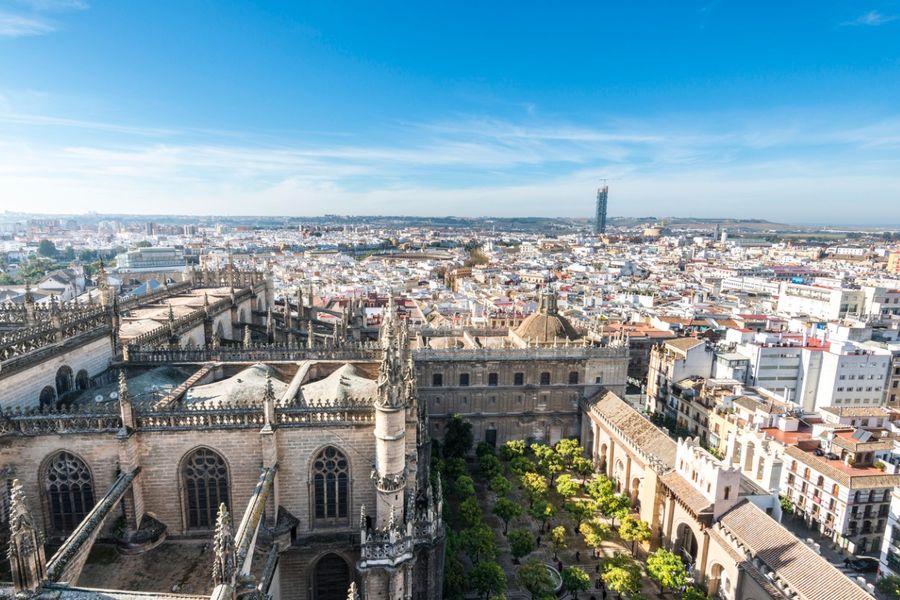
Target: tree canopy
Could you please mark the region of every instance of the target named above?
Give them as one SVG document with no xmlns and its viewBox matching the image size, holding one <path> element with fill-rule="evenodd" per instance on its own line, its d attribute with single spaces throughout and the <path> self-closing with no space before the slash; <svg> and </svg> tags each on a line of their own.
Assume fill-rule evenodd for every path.
<svg viewBox="0 0 900 600">
<path fill-rule="evenodd" d="M 507 578 L 501 566 L 493 561 L 481 561 L 475 565 L 470 574 L 470 578 L 474 589 L 484 596 L 485 600 L 492 595 L 499 595 L 506 591 L 507 585 Z"/>
<path fill-rule="evenodd" d="M 685 566 L 681 558 L 677 555 L 665 549 L 661 548 L 647 556 L 646 565 L 647 572 L 650 577 L 658 582 L 663 589 L 677 589 L 686 584 L 688 574 Z"/>
<path fill-rule="evenodd" d="M 536 559 L 532 559 L 527 562 L 518 569 L 517 576 L 519 582 L 531 595 L 534 600 L 548 596 L 554 592 L 553 585 L 553 581 L 550 574 L 545 565 Z"/>
<path fill-rule="evenodd" d="M 464 457 L 471 451 L 474 441 L 471 424 L 465 421 L 457 415 L 452 415 L 448 421 L 443 447 L 444 456 L 460 458 Z"/>
</svg>

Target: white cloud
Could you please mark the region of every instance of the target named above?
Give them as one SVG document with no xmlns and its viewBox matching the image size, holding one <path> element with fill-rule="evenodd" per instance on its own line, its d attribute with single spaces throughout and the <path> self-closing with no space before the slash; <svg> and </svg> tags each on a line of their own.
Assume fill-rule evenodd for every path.
<svg viewBox="0 0 900 600">
<path fill-rule="evenodd" d="M 857 26 L 879 26 L 897 20 L 900 16 L 900 15 L 886 15 L 875 10 L 872 10 L 861 15 L 855 19 L 845 22 L 844 25 Z"/>
<path fill-rule="evenodd" d="M 0 198 L 43 212 L 120 212 L 222 214 L 415 214 L 588 216 L 597 180 L 608 178 L 614 191 L 613 215 L 674 215 L 756 217 L 790 221 L 837 220 L 878 221 L 896 205 L 900 179 L 900 159 L 885 149 L 900 148 L 900 118 L 864 120 L 849 110 L 857 121 L 828 122 L 813 115 L 706 115 L 703 120 L 681 116 L 655 121 L 596 123 L 590 126 L 530 119 L 523 122 L 464 116 L 435 123 L 407 123 L 379 136 L 377 143 L 340 141 L 335 135 L 286 139 L 160 128 L 124 126 L 78 119 L 10 114 L 0 115 Z M 63 130 L 65 141 L 46 140 Z"/>
<path fill-rule="evenodd" d="M 42 35 L 50 33 L 56 30 L 55 25 L 44 19 L 36 17 L 18 15 L 4 12 L 0 12 L 0 37 L 13 38 Z"/>
<path fill-rule="evenodd" d="M 83 0 L 14 0 L 19 4 L 26 6 L 36 11 L 54 11 L 86 10 L 89 4 Z"/>
</svg>

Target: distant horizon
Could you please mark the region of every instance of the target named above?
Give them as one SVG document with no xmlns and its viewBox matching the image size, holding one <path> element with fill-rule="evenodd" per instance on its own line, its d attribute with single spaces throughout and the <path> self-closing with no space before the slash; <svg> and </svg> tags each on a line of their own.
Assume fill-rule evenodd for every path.
<svg viewBox="0 0 900 600">
<path fill-rule="evenodd" d="M 452 219 L 475 220 L 528 220 L 535 219 L 550 220 L 568 220 L 583 221 L 588 224 L 593 222 L 593 216 L 563 216 L 557 217 L 537 215 L 502 216 L 498 215 L 457 215 L 449 214 L 441 215 L 403 214 L 339 214 L 331 213 L 301 215 L 297 214 L 250 214 L 156 213 L 110 213 L 93 211 L 81 212 L 29 212 L 4 210 L 0 215 L 0 223 L 4 216 L 19 215 L 26 217 L 64 217 L 68 218 L 83 217 L 99 218 L 166 219 L 263 219 L 267 220 L 280 219 L 325 219 L 329 218 L 372 219 Z M 671 219 L 677 219 L 690 222 L 695 220 L 709 222 L 704 224 L 726 223 L 730 221 L 737 225 L 744 223 L 770 224 L 776 226 L 809 227 L 829 228 L 836 227 L 870 229 L 879 231 L 892 230 L 900 230 L 900 224 L 884 224 L 821 222 L 795 222 L 773 221 L 764 217 L 749 218 L 737 217 L 709 217 L 673 215 L 650 215 L 636 216 L 610 215 L 607 220 L 665 221 Z"/>
</svg>

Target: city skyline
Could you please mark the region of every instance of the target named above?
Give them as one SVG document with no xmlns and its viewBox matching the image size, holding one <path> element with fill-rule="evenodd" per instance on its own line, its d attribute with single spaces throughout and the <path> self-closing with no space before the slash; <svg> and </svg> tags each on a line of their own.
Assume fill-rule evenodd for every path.
<svg viewBox="0 0 900 600">
<path fill-rule="evenodd" d="M 502 6 L 425 8 L 412 5 L 380 13 L 359 5 L 324 7 L 240 4 L 210 7 L 163 4 L 128 6 L 72 0 L 6 0 L 0 6 L 0 208 L 50 213 L 220 214 L 309 216 L 324 214 L 591 217 L 600 179 L 610 180 L 610 217 L 676 216 L 761 218 L 784 223 L 880 225 L 896 203 L 900 180 L 900 119 L 895 100 L 900 89 L 900 7 L 896 3 L 736 6 L 713 2 L 674 6 L 574 8 L 562 13 L 524 4 L 515 14 Z"/>
</svg>

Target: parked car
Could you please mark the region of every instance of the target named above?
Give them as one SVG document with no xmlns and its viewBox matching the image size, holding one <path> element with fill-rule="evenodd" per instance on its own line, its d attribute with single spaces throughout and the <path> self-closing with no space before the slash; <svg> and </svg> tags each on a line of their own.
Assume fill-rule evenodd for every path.
<svg viewBox="0 0 900 600">
<path fill-rule="evenodd" d="M 877 572 L 879 565 L 879 560 L 872 557 L 859 557 L 855 558 L 845 558 L 844 563 L 845 567 L 861 573 L 866 573 Z"/>
</svg>

